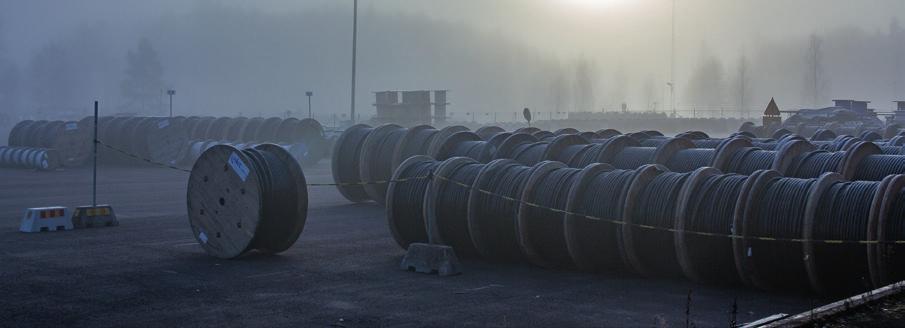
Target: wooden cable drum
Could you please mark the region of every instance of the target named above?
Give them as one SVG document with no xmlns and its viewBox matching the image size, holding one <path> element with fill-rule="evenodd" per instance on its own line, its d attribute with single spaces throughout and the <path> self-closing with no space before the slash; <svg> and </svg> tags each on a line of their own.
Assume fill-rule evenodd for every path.
<svg viewBox="0 0 905 328">
<path fill-rule="evenodd" d="M 189 132 L 189 139 L 196 140 L 203 139 L 207 138 L 207 132 L 210 127 L 217 118 L 211 117 L 201 117 L 191 130 Z"/>
<path fill-rule="evenodd" d="M 255 118 L 248 119 L 241 132 L 239 139 L 239 141 L 246 142 L 250 142 L 257 141 L 257 137 L 260 127 L 264 124 L 264 119 L 259 117 L 253 117 Z"/>
<path fill-rule="evenodd" d="M 296 118 L 290 117 L 283 120 L 282 121 L 277 128 L 274 141 L 279 142 L 296 142 L 298 135 L 298 129 L 300 121 Z"/>
<path fill-rule="evenodd" d="M 359 175 L 363 181 L 370 183 L 363 185 L 363 189 L 370 199 L 382 205 L 386 204 L 386 199 L 387 189 L 389 185 L 388 181 L 393 176 L 392 163 L 392 157 L 387 155 L 393 152 L 401 139 L 406 133 L 408 129 L 402 127 L 394 124 L 385 124 L 374 129 L 363 141 L 361 147 L 360 156 Z"/>
<path fill-rule="evenodd" d="M 354 202 L 362 202 L 366 201 L 370 198 L 360 183 L 362 183 L 360 175 L 361 152 L 363 142 L 374 129 L 370 126 L 365 124 L 357 124 L 348 128 L 340 135 L 335 144 L 332 156 L 331 165 L 331 169 L 334 181 L 337 185 L 338 191 L 348 200 Z"/>
<path fill-rule="evenodd" d="M 93 135 L 93 120 L 89 125 L 85 125 L 84 120 L 79 122 L 71 121 L 65 123 L 62 130 L 50 148 L 56 149 L 59 153 L 62 166 L 72 167 L 81 165 L 86 163 L 91 156 L 92 147 L 91 146 Z"/>
<path fill-rule="evenodd" d="M 294 139 L 304 141 L 311 143 L 312 142 L 322 142 L 325 137 L 325 133 L 323 125 L 318 121 L 314 119 L 310 118 L 305 118 L 300 120 L 298 124 L 298 128 L 295 132 Z"/>
<path fill-rule="evenodd" d="M 395 171 L 404 161 L 413 156 L 420 155 L 426 155 L 428 152 L 428 148 L 435 135 L 440 131 L 428 125 L 419 125 L 408 129 L 404 136 L 400 139 L 392 153 L 392 170 Z"/>
<path fill-rule="evenodd" d="M 242 134 L 248 122 L 248 118 L 242 117 L 236 117 L 231 120 L 231 124 L 227 128 L 226 132 L 223 139 L 232 142 L 243 142 L 242 138 Z"/>
<path fill-rule="evenodd" d="M 224 140 L 224 137 L 232 119 L 228 117 L 220 117 L 212 121 L 205 133 L 203 139 L 219 140 Z"/>
<path fill-rule="evenodd" d="M 489 140 L 491 138 L 495 135 L 500 133 L 507 132 L 503 128 L 496 126 L 484 126 L 475 130 L 475 133 L 485 140 Z"/>
<path fill-rule="evenodd" d="M 189 179 L 187 197 L 189 222 L 195 238 L 207 253 L 218 258 L 229 259 L 238 257 L 252 250 L 257 250 L 267 253 L 276 253 L 284 251 L 293 245 L 302 231 L 307 217 L 308 197 L 305 177 L 299 165 L 282 148 L 272 145 L 263 145 L 243 150 L 224 145 L 217 145 L 205 151 L 193 167 Z"/>
<path fill-rule="evenodd" d="M 22 168 L 47 171 L 57 169 L 60 165 L 59 159 L 55 150 L 49 149 L 26 147 L 12 147 L 0 146 L 0 167 Z"/>
<path fill-rule="evenodd" d="M 147 158 L 160 163 L 168 163 L 173 161 L 178 158 L 183 146 L 187 140 L 186 131 L 176 119 L 162 118 L 158 118 L 151 121 L 144 130 L 145 133 L 143 143 Z"/>
<path fill-rule="evenodd" d="M 22 141 L 22 146 L 33 147 L 40 147 L 40 139 L 46 125 L 51 123 L 45 120 L 40 120 L 31 125 L 25 135 Z"/>
<path fill-rule="evenodd" d="M 10 131 L 7 142 L 9 146 L 13 147 L 22 146 L 22 139 L 24 139 L 22 135 L 26 132 L 35 121 L 29 120 L 24 120 L 16 124 Z"/>
<path fill-rule="evenodd" d="M 422 155 L 415 155 L 405 160 L 394 172 L 387 191 L 386 206 L 386 215 L 389 227 L 394 239 L 404 250 L 412 243 L 421 243 L 428 242 L 427 230 L 424 218 L 424 196 L 427 191 L 433 172 L 440 163 L 429 157 Z"/>
<path fill-rule="evenodd" d="M 277 131 L 283 120 L 279 118 L 275 117 L 271 117 L 264 120 L 264 121 L 258 129 L 257 135 L 254 140 L 260 142 L 273 142 L 277 141 Z"/>
</svg>

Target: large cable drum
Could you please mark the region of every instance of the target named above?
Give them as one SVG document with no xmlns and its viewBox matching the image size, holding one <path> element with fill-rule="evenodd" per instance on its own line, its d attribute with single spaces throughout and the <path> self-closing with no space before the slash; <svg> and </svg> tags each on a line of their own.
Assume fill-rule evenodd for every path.
<svg viewBox="0 0 905 328">
<path fill-rule="evenodd" d="M 9 146 L 13 147 L 22 145 L 22 136 L 29 128 L 35 122 L 31 120 L 24 120 L 16 124 L 10 131 L 9 136 L 7 142 Z"/>
<path fill-rule="evenodd" d="M 365 124 L 358 124 L 350 127 L 345 130 L 336 141 L 332 156 L 331 166 L 332 174 L 338 190 L 347 200 L 354 202 L 362 202 L 367 201 L 369 197 L 362 185 L 359 166 L 363 142 L 374 129 L 370 126 Z"/>
<path fill-rule="evenodd" d="M 359 171 L 360 178 L 368 183 L 363 185 L 363 189 L 370 199 L 382 205 L 386 203 L 386 194 L 390 179 L 393 173 L 392 166 L 392 156 L 387 156 L 392 153 L 401 139 L 406 134 L 407 129 L 395 124 L 385 124 L 374 129 L 362 142 L 360 154 Z"/>
<path fill-rule="evenodd" d="M 178 157 L 183 145 L 187 142 L 186 132 L 178 122 L 178 120 L 166 118 L 156 118 L 147 123 L 144 129 L 143 150 L 148 159 L 161 163 L 167 163 Z"/>
<path fill-rule="evenodd" d="M 219 145 L 209 148 L 194 165 L 189 179 L 187 197 L 189 220 L 194 237 L 209 255 L 226 259 L 236 258 L 252 250 L 257 250 L 268 253 L 282 252 L 293 245 L 302 231 L 306 220 L 308 199 L 305 177 L 298 163 L 280 147 L 272 145 L 260 145 L 254 148 L 240 150 L 230 146 Z"/>
<path fill-rule="evenodd" d="M 272 117 L 264 120 L 264 121 L 258 129 L 257 134 L 254 141 L 263 142 L 273 142 L 277 141 L 277 133 L 278 129 L 283 120 L 277 117 Z"/>
</svg>

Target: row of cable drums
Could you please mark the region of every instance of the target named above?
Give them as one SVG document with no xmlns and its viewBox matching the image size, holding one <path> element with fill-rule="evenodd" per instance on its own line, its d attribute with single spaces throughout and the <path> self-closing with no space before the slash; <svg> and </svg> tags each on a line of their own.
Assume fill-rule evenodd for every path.
<svg viewBox="0 0 905 328">
<path fill-rule="evenodd" d="M 888 139 L 901 134 L 904 132 L 903 127 L 897 124 L 891 124 L 883 128 L 875 126 L 855 125 L 849 125 L 845 126 L 835 123 L 830 123 L 821 125 L 800 123 L 796 125 L 786 125 L 778 130 L 772 132 L 772 136 L 792 133 L 804 136 L 814 135 L 828 132 L 834 135 L 845 135 L 858 136 L 864 138 L 865 135 L 876 136 L 877 139 Z M 744 122 L 739 129 L 740 132 L 747 132 L 762 137 L 766 137 L 771 135 L 771 131 L 766 130 L 763 126 L 756 126 L 751 122 Z"/>
<path fill-rule="evenodd" d="M 252 142 L 244 143 L 233 143 L 216 140 L 194 140 L 186 143 L 186 147 L 184 147 L 181 154 L 177 156 L 175 160 L 170 163 L 171 165 L 186 166 L 192 165 L 207 150 L 216 145 L 227 145 L 242 150 L 242 149 L 253 148 L 263 143 Z M 283 143 L 273 145 L 278 146 L 288 152 L 300 165 L 307 166 L 315 164 L 320 158 L 320 156 L 311 151 L 304 142 L 295 144 Z"/>
<path fill-rule="evenodd" d="M 55 170 L 61 165 L 60 156 L 55 150 L 49 149 L 22 147 L 12 147 L 0 146 L 0 167 L 20 168 L 42 170 Z"/>
<path fill-rule="evenodd" d="M 701 132 L 685 132 L 673 138 L 665 137 L 655 131 L 622 134 L 614 130 L 583 132 L 568 128 L 553 132 L 526 129 L 509 133 L 494 127 L 472 132 L 462 127 L 449 127 L 439 130 L 426 126 L 406 128 L 390 124 L 374 128 L 364 125 L 352 126 L 338 138 L 333 155 L 333 174 L 339 190 L 348 200 L 356 202 L 371 200 L 384 203 L 389 177 L 402 160 L 413 155 L 426 155 L 439 160 L 455 157 L 468 157 L 483 163 L 496 159 L 512 159 L 521 164 L 530 166 L 545 160 L 559 161 L 572 168 L 581 168 L 593 163 L 607 163 L 619 169 L 635 169 L 645 164 L 661 164 L 674 171 L 689 172 L 701 167 L 713 167 L 727 173 L 750 174 L 761 169 L 773 169 L 789 177 L 814 178 L 825 172 L 841 173 L 846 179 L 879 181 L 888 175 L 905 173 L 905 155 L 901 155 L 905 138 L 896 137 L 887 141 L 866 142 L 859 138 L 840 136 L 830 140 L 809 141 L 795 135 L 785 135 L 778 139 L 755 138 L 743 132 L 726 138 L 710 138 Z"/>
<path fill-rule="evenodd" d="M 101 163 L 136 163 L 135 158 L 161 163 L 171 163 L 180 161 L 191 140 L 217 140 L 224 143 L 272 143 L 305 144 L 308 163 L 315 163 L 327 150 L 323 127 L 316 120 L 288 118 L 202 117 L 123 117 L 105 116 L 98 119 L 98 139 L 101 143 Z M 46 121 L 22 121 L 10 131 L 10 145 L 57 149 L 61 154 L 65 166 L 83 165 L 90 156 L 93 124 L 94 117 L 88 117 L 78 122 Z"/>
<path fill-rule="evenodd" d="M 40 120 L 36 121 L 28 120 L 17 123 L 10 132 L 7 143 L 11 147 L 23 147 L 47 149 L 54 149 L 59 159 L 59 164 L 65 166 L 76 166 L 84 164 L 90 157 L 91 145 L 90 127 L 92 123 L 86 119 L 78 122 L 72 121 L 48 121 Z"/>
<path fill-rule="evenodd" d="M 394 238 L 403 249 L 416 242 L 431 242 L 452 246 L 461 256 L 476 256 L 499 261 L 526 261 L 539 266 L 609 272 L 629 272 L 648 277 L 684 277 L 700 283 L 740 283 L 768 290 L 808 289 L 820 293 L 848 293 L 874 288 L 905 278 L 905 246 L 897 241 L 905 241 L 905 175 L 889 175 L 878 181 L 850 181 L 833 172 L 810 178 L 785 177 L 775 170 L 758 170 L 749 175 L 726 173 L 708 166 L 688 172 L 673 172 L 661 165 L 643 165 L 635 169 L 622 169 L 599 163 L 577 168 L 549 160 L 526 166 L 512 159 L 497 159 L 485 164 L 470 158 L 454 157 L 439 162 L 427 156 L 413 156 L 395 170 L 387 196 L 387 220 Z"/>
</svg>

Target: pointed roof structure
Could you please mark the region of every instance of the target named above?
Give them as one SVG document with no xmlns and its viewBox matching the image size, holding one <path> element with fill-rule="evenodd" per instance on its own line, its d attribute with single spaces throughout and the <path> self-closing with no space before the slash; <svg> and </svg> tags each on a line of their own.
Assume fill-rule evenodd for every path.
<svg viewBox="0 0 905 328">
<path fill-rule="evenodd" d="M 764 112 L 765 117 L 766 116 L 781 116 L 780 111 L 773 98 L 772 97 L 769 103 Z"/>
</svg>

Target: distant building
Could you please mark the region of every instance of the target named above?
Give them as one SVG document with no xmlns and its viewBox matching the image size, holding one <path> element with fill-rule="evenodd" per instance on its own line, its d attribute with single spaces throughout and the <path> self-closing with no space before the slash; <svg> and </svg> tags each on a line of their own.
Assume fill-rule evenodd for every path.
<svg viewBox="0 0 905 328">
<path fill-rule="evenodd" d="M 447 90 L 439 90 L 433 91 L 434 95 L 434 102 L 431 101 L 431 91 L 423 90 L 416 91 L 385 91 L 375 92 L 375 105 L 377 114 L 373 121 L 378 124 L 387 123 L 391 123 L 409 126 L 424 124 L 441 123 L 446 121 L 447 94 Z M 434 112 L 432 116 L 431 110 L 432 104 L 434 107 Z M 400 92 L 402 96 L 401 103 L 399 98 Z"/>
<path fill-rule="evenodd" d="M 768 127 L 769 130 L 774 130 L 781 126 L 782 122 L 781 113 L 774 99 L 772 97 L 764 112 L 762 118 L 764 127 Z"/>
</svg>

